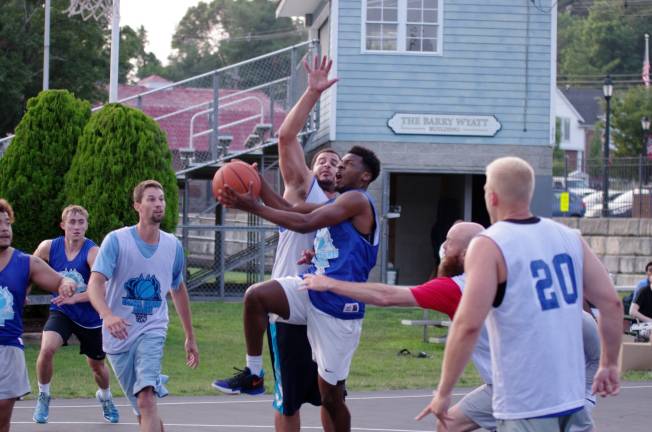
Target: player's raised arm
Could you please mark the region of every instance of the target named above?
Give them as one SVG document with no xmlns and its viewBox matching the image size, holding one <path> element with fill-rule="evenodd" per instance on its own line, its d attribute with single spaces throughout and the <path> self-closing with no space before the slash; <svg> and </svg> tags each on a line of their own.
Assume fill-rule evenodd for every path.
<svg viewBox="0 0 652 432">
<path fill-rule="evenodd" d="M 333 85 L 338 79 L 327 79 L 332 65 L 332 60 L 328 60 L 325 56 L 321 60 L 316 56 L 312 68 L 304 60 L 304 66 L 308 74 L 308 87 L 298 101 L 285 118 L 279 130 L 279 163 L 281 174 L 285 184 L 285 198 L 294 203 L 305 200 L 313 178 L 313 174 L 306 164 L 304 151 L 299 141 L 298 136 L 306 121 L 311 110 L 319 100 L 321 93 Z"/>
<path fill-rule="evenodd" d="M 76 284 L 74 281 L 63 277 L 52 269 L 50 266 L 41 259 L 32 255 L 30 258 L 30 281 L 34 283 L 44 290 L 54 293 L 58 293 L 63 296 L 68 297 L 72 296 L 75 292 Z"/>
</svg>

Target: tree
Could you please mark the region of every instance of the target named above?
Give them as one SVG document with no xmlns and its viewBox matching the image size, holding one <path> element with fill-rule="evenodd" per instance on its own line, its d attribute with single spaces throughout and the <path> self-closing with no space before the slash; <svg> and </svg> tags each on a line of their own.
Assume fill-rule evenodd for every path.
<svg viewBox="0 0 652 432">
<path fill-rule="evenodd" d="M 305 39 L 305 32 L 301 30 L 298 23 L 288 18 L 275 18 L 275 2 L 268 0 L 214 0 L 209 3 L 201 2 L 187 11 L 178 26 L 172 40 L 172 46 L 175 52 L 170 58 L 170 64 L 167 70 L 169 78 L 178 79 L 201 73 L 263 54 L 297 43 Z"/>
<path fill-rule="evenodd" d="M 121 37 L 119 58 L 119 81 L 122 83 L 132 82 L 136 78 L 142 78 L 153 74 L 160 75 L 164 72 L 164 68 L 159 60 L 153 52 L 146 51 L 147 41 L 147 32 L 142 24 L 136 31 L 129 26 L 121 27 Z"/>
<path fill-rule="evenodd" d="M 36 96 L 42 88 L 44 9 L 42 0 L 5 0 L 0 3 L 0 96 L 0 136 L 13 131 L 24 112 L 27 100 L 31 97 Z M 63 88 L 71 90 L 80 98 L 95 101 L 102 100 L 106 93 L 105 86 L 108 80 L 109 57 L 106 45 L 108 35 L 106 29 L 92 20 L 84 21 L 79 17 L 69 17 L 63 12 L 68 2 L 58 1 L 52 2 L 51 17 L 50 78 L 50 88 Z"/>
<path fill-rule="evenodd" d="M 639 74 L 642 66 L 642 55 L 644 48 L 643 34 L 650 31 L 649 16 L 652 11 L 652 5 L 639 4 L 637 9 L 623 1 L 603 0 L 595 0 L 590 7 L 588 16 L 584 18 L 572 15 L 568 12 L 559 13 L 558 66 L 560 75 L 568 76 L 579 75 L 597 80 L 607 74 Z"/>
<path fill-rule="evenodd" d="M 613 97 L 611 103 L 612 111 L 611 121 L 612 131 L 611 135 L 616 148 L 615 155 L 620 157 L 627 156 L 633 157 L 641 154 L 644 138 L 641 123 L 641 118 L 645 116 L 651 117 L 652 109 L 652 95 L 651 90 L 642 86 L 636 86 L 629 89 L 623 94 L 618 97 Z"/>
<path fill-rule="evenodd" d="M 137 109 L 117 104 L 108 104 L 92 116 L 79 140 L 79 145 L 69 171 L 65 178 L 65 195 L 68 201 L 77 203 L 88 209 L 90 216 L 89 237 L 99 242 L 110 230 L 137 223 L 137 216 L 133 208 L 132 197 L 133 188 L 142 180 L 155 179 L 163 185 L 166 196 L 167 205 L 162 227 L 165 231 L 171 231 L 175 228 L 178 218 L 178 188 L 165 135 L 156 122 Z"/>
<path fill-rule="evenodd" d="M 16 247 L 29 252 L 33 251 L 41 240 L 59 235 L 60 231 L 58 224 L 62 210 L 66 203 L 63 194 L 63 178 L 68 170 L 77 146 L 78 139 L 90 117 L 90 104 L 75 98 L 72 94 L 64 90 L 51 90 L 42 92 L 28 101 L 26 113 L 16 129 L 15 138 L 0 161 L 0 195 L 11 203 L 16 213 L 16 222 L 13 228 Z"/>
</svg>

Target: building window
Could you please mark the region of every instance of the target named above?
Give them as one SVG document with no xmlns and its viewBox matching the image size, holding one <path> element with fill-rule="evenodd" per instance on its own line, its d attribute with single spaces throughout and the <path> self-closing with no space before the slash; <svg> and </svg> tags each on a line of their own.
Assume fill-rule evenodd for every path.
<svg viewBox="0 0 652 432">
<path fill-rule="evenodd" d="M 561 138 L 563 142 L 570 142 L 570 119 L 568 118 L 562 118 L 561 126 L 562 128 Z"/>
<path fill-rule="evenodd" d="M 363 29 L 364 51 L 387 52 L 436 53 L 441 53 L 441 21 L 442 13 L 439 0 L 365 0 L 363 4 Z"/>
</svg>

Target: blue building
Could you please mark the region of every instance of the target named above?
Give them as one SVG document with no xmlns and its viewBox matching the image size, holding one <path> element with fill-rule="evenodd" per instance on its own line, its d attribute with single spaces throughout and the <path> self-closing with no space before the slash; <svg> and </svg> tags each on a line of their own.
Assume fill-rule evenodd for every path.
<svg viewBox="0 0 652 432">
<path fill-rule="evenodd" d="M 278 16 L 304 16 L 312 38 L 319 40 L 321 51 L 335 61 L 331 72 L 341 80 L 322 97 L 320 108 L 320 127 L 311 144 L 312 148 L 329 146 L 343 152 L 355 144 L 375 149 L 383 163 L 382 175 L 371 188 L 385 217 L 383 242 L 376 279 L 385 279 L 389 267 L 398 268 L 398 283 L 407 284 L 423 282 L 431 272 L 441 236 L 455 219 L 462 219 L 488 223 L 483 197 L 484 167 L 499 156 L 516 155 L 530 161 L 538 176 L 533 207 L 536 214 L 550 215 L 552 148 L 554 141 L 554 108 L 550 102 L 555 90 L 556 40 L 556 2 L 543 0 L 280 0 L 277 10 Z M 400 205 L 400 218 L 390 219 L 397 211 Z"/>
</svg>

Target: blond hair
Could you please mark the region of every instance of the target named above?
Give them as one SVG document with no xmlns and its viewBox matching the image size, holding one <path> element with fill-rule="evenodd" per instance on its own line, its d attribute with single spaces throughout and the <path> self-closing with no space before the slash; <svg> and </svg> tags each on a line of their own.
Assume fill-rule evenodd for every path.
<svg viewBox="0 0 652 432">
<path fill-rule="evenodd" d="M 7 213 L 9 220 L 9 224 L 13 224 L 15 220 L 14 212 L 12 207 L 6 199 L 0 198 L 0 213 Z"/>
<path fill-rule="evenodd" d="M 74 205 L 69 205 L 63 209 L 61 216 L 61 221 L 63 222 L 65 221 L 67 216 L 73 214 L 77 213 L 82 215 L 88 222 L 88 211 L 83 207 L 79 205 L 76 205 L 72 204 Z"/>
<path fill-rule="evenodd" d="M 152 187 L 159 189 L 163 191 L 162 185 L 157 181 L 152 179 L 148 179 L 141 182 L 134 188 L 133 193 L 133 199 L 134 203 L 140 203 L 143 197 L 145 189 Z"/>
<path fill-rule="evenodd" d="M 530 164 L 521 158 L 511 156 L 499 158 L 491 162 L 486 168 L 487 184 L 506 204 L 522 203 L 529 204 L 532 198 L 535 184 L 534 171 Z"/>
</svg>

